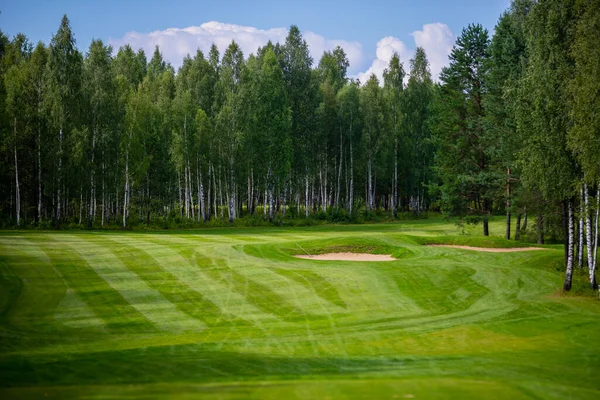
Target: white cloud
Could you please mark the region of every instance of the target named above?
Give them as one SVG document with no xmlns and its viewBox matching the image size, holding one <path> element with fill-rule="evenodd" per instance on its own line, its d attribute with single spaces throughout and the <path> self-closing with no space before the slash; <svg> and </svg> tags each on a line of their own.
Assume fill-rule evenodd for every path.
<svg viewBox="0 0 600 400">
<path fill-rule="evenodd" d="M 379 80 L 381 85 L 383 82 L 383 71 L 387 68 L 394 53 L 398 53 L 401 63 L 403 63 L 405 71 L 408 70 L 408 60 L 412 57 L 412 53 L 402 41 L 394 37 L 390 36 L 382 39 L 377 43 L 376 58 L 368 69 L 364 72 L 358 73 L 356 76 L 363 85 L 368 80 L 371 74 L 375 74 Z"/>
<path fill-rule="evenodd" d="M 233 39 L 239 44 L 246 57 L 251 53 L 255 53 L 258 47 L 265 45 L 269 40 L 275 43 L 284 43 L 288 32 L 287 28 L 260 29 L 253 27 L 210 21 L 198 26 L 192 26 L 185 28 L 171 28 L 146 33 L 130 32 L 118 39 L 110 39 L 109 43 L 116 49 L 128 42 L 135 50 L 142 48 L 149 59 L 152 55 L 155 45 L 159 46 L 164 58 L 176 68 L 180 66 L 184 57 L 188 54 L 193 56 L 198 48 L 207 55 L 212 43 L 216 44 L 222 54 Z M 448 64 L 448 59 L 454 40 L 454 35 L 446 24 L 438 23 L 424 24 L 422 29 L 411 33 L 415 43 L 415 47 L 420 46 L 424 48 L 428 58 L 433 79 L 437 80 L 442 68 Z M 395 36 L 383 37 L 377 44 L 376 57 L 367 70 L 352 75 L 364 83 L 373 72 L 382 81 L 383 70 L 387 67 L 394 52 L 398 53 L 407 73 L 410 67 L 409 62 L 415 51 Z M 345 50 L 350 63 L 350 74 L 365 63 L 362 45 L 358 42 L 326 38 L 313 32 L 307 31 L 302 33 L 309 46 L 309 50 L 316 66 L 324 50 L 332 50 L 339 45 Z"/>
<path fill-rule="evenodd" d="M 448 55 L 450 54 L 454 40 L 454 36 L 449 28 L 446 24 L 436 23 L 432 23 L 423 25 L 423 29 L 419 31 L 415 31 L 410 34 L 414 39 L 416 47 L 423 47 L 428 58 L 433 79 L 437 81 L 442 68 L 448 64 Z M 410 68 L 409 60 L 414 56 L 414 49 L 409 49 L 400 39 L 390 36 L 382 39 L 377 43 L 376 58 L 365 72 L 361 72 L 355 75 L 361 83 L 365 83 L 373 72 L 376 75 L 382 84 L 383 71 L 387 68 L 394 52 L 398 53 L 407 75 Z"/>
<path fill-rule="evenodd" d="M 430 63 L 430 68 L 433 78 L 437 81 L 443 67 L 448 65 L 448 57 L 450 54 L 455 40 L 452 32 L 446 24 L 438 23 L 425 24 L 422 30 L 412 32 L 417 47 L 423 47 Z"/>
<path fill-rule="evenodd" d="M 264 30 L 253 27 L 210 21 L 198 26 L 192 26 L 185 28 L 173 28 L 147 33 L 129 32 L 123 38 L 108 40 L 115 50 L 127 43 L 135 50 L 142 48 L 150 59 L 156 45 L 159 46 L 164 58 L 177 68 L 182 64 L 182 60 L 187 54 L 194 55 L 197 49 L 201 50 L 207 55 L 213 42 L 222 54 L 233 39 L 237 42 L 246 57 L 251 53 L 256 53 L 258 47 L 265 45 L 269 40 L 275 43 L 284 43 L 288 32 L 287 28 L 275 28 Z M 302 33 L 309 46 L 309 50 L 316 66 L 324 50 L 331 50 L 339 45 L 345 50 L 351 65 L 358 65 L 362 60 L 362 47 L 360 43 L 341 40 L 331 40 L 309 31 Z"/>
</svg>

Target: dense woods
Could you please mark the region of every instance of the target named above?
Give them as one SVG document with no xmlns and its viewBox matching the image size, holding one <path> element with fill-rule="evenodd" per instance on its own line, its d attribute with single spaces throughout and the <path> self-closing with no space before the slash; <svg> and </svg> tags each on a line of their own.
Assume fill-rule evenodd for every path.
<svg viewBox="0 0 600 400">
<path fill-rule="evenodd" d="M 425 51 L 419 47 L 411 61 L 392 56 L 381 83 L 374 74 L 365 83 L 348 78 L 349 60 L 340 46 L 314 61 L 298 27 L 292 26 L 284 44 L 269 43 L 246 56 L 233 41 L 222 55 L 214 44 L 208 55 L 199 51 L 185 58 L 177 71 L 164 60 L 158 47 L 151 56 L 126 46 L 116 50 L 95 39 L 85 53 L 79 51 L 66 15 L 49 45 L 31 43 L 22 33 L 12 38 L 0 34 L 0 215 L 2 226 L 84 227 L 183 226 L 263 220 L 283 224 L 303 219 L 328 219 L 334 221 L 358 221 L 383 215 L 396 219 L 403 213 L 419 215 L 425 211 L 441 211 L 469 223 L 481 223 L 485 235 L 489 234 L 488 218 L 496 213 L 506 215 L 506 236 L 565 243 L 566 289 L 570 288 L 573 268 L 588 265 L 590 284 L 595 288 L 600 176 L 600 45 L 600 0 L 515 0 L 498 21 L 493 37 L 479 24 L 468 25 L 459 36 L 437 84 L 432 80 Z"/>
</svg>

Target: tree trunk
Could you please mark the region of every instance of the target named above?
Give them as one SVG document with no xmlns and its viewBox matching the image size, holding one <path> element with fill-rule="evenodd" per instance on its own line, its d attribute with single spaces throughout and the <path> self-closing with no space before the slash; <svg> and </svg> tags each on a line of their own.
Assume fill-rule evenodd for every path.
<svg viewBox="0 0 600 400">
<path fill-rule="evenodd" d="M 84 205 L 83 196 L 83 188 L 84 187 L 80 186 L 80 194 L 79 213 L 79 221 L 78 219 L 79 224 L 82 224 L 82 218 Z"/>
<path fill-rule="evenodd" d="M 229 192 L 230 190 L 229 199 L 229 222 L 232 223 L 236 218 L 236 185 L 234 173 L 234 164 L 235 162 L 232 156 L 230 159 L 230 187 Z M 232 153 L 234 150 L 232 145 L 232 147 Z"/>
<path fill-rule="evenodd" d="M 538 237 L 537 244 L 544 244 L 544 238 L 543 219 L 543 215 L 540 213 L 538 213 L 537 218 L 537 225 Z"/>
<path fill-rule="evenodd" d="M 564 290 L 568 292 L 571 288 L 574 258 L 574 230 L 573 201 L 572 199 L 568 201 L 568 240 L 567 259 L 566 272 L 564 286 Z"/>
<path fill-rule="evenodd" d="M 247 183 L 247 209 L 248 213 L 251 213 L 252 205 L 252 189 L 251 182 L 252 168 L 250 174 L 248 174 Z"/>
<path fill-rule="evenodd" d="M 339 201 L 341 186 L 342 167 L 343 165 L 343 141 L 342 130 L 340 126 L 340 147 L 339 164 L 337 181 L 337 185 L 335 197 L 334 206 L 336 209 L 339 208 Z"/>
<path fill-rule="evenodd" d="M 92 144 L 90 174 L 90 203 L 88 221 L 88 229 L 91 229 L 93 225 L 94 206 L 95 190 L 94 183 L 95 165 L 94 166 L 95 153 L 96 127 L 92 131 Z"/>
<path fill-rule="evenodd" d="M 267 185 L 269 209 L 269 221 L 273 222 L 274 213 L 273 192 L 272 176 L 271 167 L 269 166 L 267 174 L 267 180 L 266 178 Z M 265 201 L 267 200 L 266 198 Z"/>
<path fill-rule="evenodd" d="M 586 234 L 587 256 L 589 280 L 592 289 L 596 288 L 595 274 L 593 258 L 592 230 L 591 223 L 591 218 L 589 208 L 589 192 L 588 188 L 587 183 L 584 183 L 584 200 L 585 208 L 584 212 L 585 214 Z"/>
<path fill-rule="evenodd" d="M 369 156 L 367 164 L 368 174 L 367 192 L 368 202 L 368 210 L 370 213 L 373 209 L 374 203 L 372 187 L 373 187 L 372 168 L 372 161 L 370 156 Z"/>
<path fill-rule="evenodd" d="M 129 185 L 129 176 L 128 161 L 129 155 L 127 150 L 126 158 L 125 171 L 125 180 L 123 207 L 123 228 L 126 228 L 127 224 L 128 203 L 129 191 L 130 190 Z"/>
<path fill-rule="evenodd" d="M 578 222 L 579 222 L 578 227 L 578 243 L 577 260 L 579 268 L 583 268 L 584 238 L 584 221 L 583 217 L 585 213 L 583 203 L 584 205 L 584 200 L 583 185 L 580 188 L 580 201 L 579 214 L 580 214 Z"/>
<path fill-rule="evenodd" d="M 528 216 L 526 208 L 525 207 L 524 214 L 524 220 L 522 228 L 523 233 L 524 231 L 525 233 L 527 229 L 528 217 Z"/>
<path fill-rule="evenodd" d="M 511 213 L 510 206 L 511 208 L 510 195 L 511 195 L 510 188 L 510 168 L 508 168 L 507 171 L 507 183 L 506 190 L 507 194 L 506 205 L 506 239 L 510 241 L 511 229 Z"/>
<path fill-rule="evenodd" d="M 267 218 L 267 214 L 268 190 L 267 185 L 265 182 L 265 187 L 263 203 L 263 218 L 266 222 Z"/>
<path fill-rule="evenodd" d="M 37 206 L 38 218 L 38 223 L 42 222 L 42 176 L 41 153 L 41 133 L 38 125 L 37 145 L 38 149 L 37 153 L 38 169 L 38 202 Z"/>
<path fill-rule="evenodd" d="M 211 164 L 212 168 L 212 199 L 213 201 L 212 206 L 214 218 L 216 219 L 218 214 L 217 209 L 217 189 L 215 171 L 214 165 Z"/>
<path fill-rule="evenodd" d="M 520 240 L 521 230 L 521 218 L 522 216 L 520 212 L 517 216 L 516 226 L 515 237 L 515 241 L 519 241 Z"/>
<path fill-rule="evenodd" d="M 200 162 L 197 159 L 197 191 L 199 208 L 200 208 L 198 216 L 198 222 L 200 222 L 200 218 L 202 218 L 202 221 L 206 221 L 206 214 L 204 200 L 204 190 L 202 182 Z"/>
<path fill-rule="evenodd" d="M 483 227 L 483 235 L 485 236 L 489 236 L 489 222 L 490 208 L 489 200 L 485 199 L 483 201 L 484 214 Z"/>
<path fill-rule="evenodd" d="M 591 283 L 593 286 L 595 282 L 595 271 L 597 263 L 598 238 L 599 224 L 598 220 L 600 216 L 600 191 L 597 191 L 596 196 L 596 212 L 594 240 L 593 259 L 593 266 L 594 276 L 593 274 L 594 279 Z M 595 286 L 597 287 L 597 283 Z"/>
<path fill-rule="evenodd" d="M 14 151 L 15 173 L 15 190 L 16 188 L 15 194 L 16 220 L 17 226 L 20 226 L 20 188 L 18 170 L 17 144 L 17 120 L 18 119 L 14 118 Z"/>
<path fill-rule="evenodd" d="M 59 130 L 59 151 L 58 158 L 57 191 L 57 200 L 56 221 L 56 225 L 57 229 L 60 229 L 61 221 L 61 186 L 62 164 L 62 148 L 63 134 L 62 123 Z"/>
<path fill-rule="evenodd" d="M 213 212 L 212 215 L 217 216 L 216 199 L 217 195 L 216 186 L 216 182 L 214 168 L 214 164 L 213 166 L 211 162 L 209 165 L 209 200 L 211 196 L 211 175 L 212 177 L 212 208 Z M 209 202 L 210 204 L 210 199 Z"/>
<path fill-rule="evenodd" d="M 102 165 L 102 209 L 101 224 L 102 228 L 104 226 L 105 218 L 105 212 L 106 208 L 105 199 L 105 165 L 103 160 Z M 104 160 L 104 155 L 103 158 Z"/>
<path fill-rule="evenodd" d="M 287 201 L 286 203 L 287 195 L 287 191 L 288 187 L 287 180 L 284 180 L 284 184 L 283 182 L 284 188 L 283 192 L 282 205 L 282 218 L 285 218 L 286 216 L 286 207 Z"/>
<path fill-rule="evenodd" d="M 189 188 L 188 192 L 189 192 L 190 203 L 191 215 L 191 219 L 194 220 L 195 218 L 195 211 L 193 195 L 193 181 L 191 172 L 191 168 L 190 163 L 188 158 L 188 164 L 187 168 L 188 172 L 188 182 Z"/>
<path fill-rule="evenodd" d="M 308 218 L 309 214 L 309 182 L 308 171 L 306 171 L 305 176 L 305 217 Z"/>
<path fill-rule="evenodd" d="M 350 179 L 349 200 L 349 211 L 351 215 L 353 213 L 354 191 L 353 167 L 353 154 L 352 141 L 350 141 Z"/>
<path fill-rule="evenodd" d="M 397 217 L 398 211 L 397 201 L 398 195 L 398 139 L 395 135 L 394 142 L 394 177 L 393 188 L 392 203 L 392 207 L 394 219 L 398 218 Z"/>
</svg>

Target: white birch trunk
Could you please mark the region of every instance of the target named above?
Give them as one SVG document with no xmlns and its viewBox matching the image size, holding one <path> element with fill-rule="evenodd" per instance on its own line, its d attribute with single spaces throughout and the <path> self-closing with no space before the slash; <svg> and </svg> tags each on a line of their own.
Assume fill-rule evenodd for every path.
<svg viewBox="0 0 600 400">
<path fill-rule="evenodd" d="M 309 214 L 309 180 L 308 173 L 306 170 L 305 177 L 305 217 L 308 218 Z"/>
<path fill-rule="evenodd" d="M 94 207 L 94 203 L 93 199 L 95 198 L 94 176 L 95 170 L 94 162 L 95 156 L 95 150 L 96 128 L 92 132 L 92 145 L 91 160 L 90 183 L 90 202 L 88 222 L 88 228 L 92 228 L 93 222 Z"/>
<path fill-rule="evenodd" d="M 248 174 L 247 181 L 247 212 L 250 213 L 251 213 L 252 196 L 251 191 L 252 191 L 251 182 L 251 174 Z"/>
<path fill-rule="evenodd" d="M 265 188 L 263 204 L 263 219 L 266 220 L 267 218 L 267 214 L 268 190 L 265 183 Z"/>
<path fill-rule="evenodd" d="M 568 204 L 568 239 L 567 260 L 565 281 L 564 285 L 564 289 L 567 291 L 571 289 L 574 259 L 574 226 L 573 205 L 573 201 L 569 199 Z"/>
<path fill-rule="evenodd" d="M 588 188 L 587 183 L 584 183 L 584 209 L 586 229 L 586 235 L 587 257 L 588 267 L 590 282 L 592 282 L 594 277 L 593 262 L 593 251 L 592 236 L 591 217 L 589 207 L 589 192 Z"/>
<path fill-rule="evenodd" d="M 79 213 L 79 224 L 82 224 L 82 215 L 84 206 L 83 195 L 83 189 L 81 185 L 80 187 L 80 194 Z"/>
<path fill-rule="evenodd" d="M 202 182 L 201 171 L 199 160 L 197 162 L 197 192 L 199 208 L 198 221 L 200 221 L 200 216 L 202 219 L 202 221 L 206 221 L 206 212 L 204 202 L 204 190 Z"/>
<path fill-rule="evenodd" d="M 599 228 L 600 206 L 600 192 L 597 192 L 596 197 L 596 204 L 595 227 L 594 239 L 593 260 L 593 271 L 595 272 L 596 267 L 597 263 L 598 237 Z"/>
<path fill-rule="evenodd" d="M 123 199 L 123 228 L 125 228 L 127 223 L 128 200 L 129 192 L 129 173 L 128 164 L 129 155 L 128 150 L 126 155 L 125 172 L 125 183 Z"/>
<path fill-rule="evenodd" d="M 580 187 L 580 214 L 578 228 L 578 265 L 581 269 L 583 266 L 584 240 L 584 222 L 583 218 L 584 214 L 584 198 L 583 187 Z"/>
</svg>

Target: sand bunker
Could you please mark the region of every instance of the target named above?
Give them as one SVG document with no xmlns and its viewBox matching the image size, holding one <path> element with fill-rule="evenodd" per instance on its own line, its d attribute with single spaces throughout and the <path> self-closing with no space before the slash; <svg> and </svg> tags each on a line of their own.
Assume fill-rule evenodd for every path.
<svg viewBox="0 0 600 400">
<path fill-rule="evenodd" d="M 457 245 L 430 244 L 426 246 L 435 247 L 444 247 L 462 249 L 483 252 L 492 252 L 497 253 L 514 252 L 527 251 L 548 250 L 544 248 L 534 247 L 510 248 L 486 248 L 469 246 Z"/>
<path fill-rule="evenodd" d="M 311 256 L 307 255 L 297 255 L 294 257 L 305 259 L 316 260 L 339 261 L 394 261 L 395 259 L 389 255 L 374 254 L 362 253 L 358 253 L 343 252 L 339 253 L 330 253 L 314 255 Z"/>
</svg>

